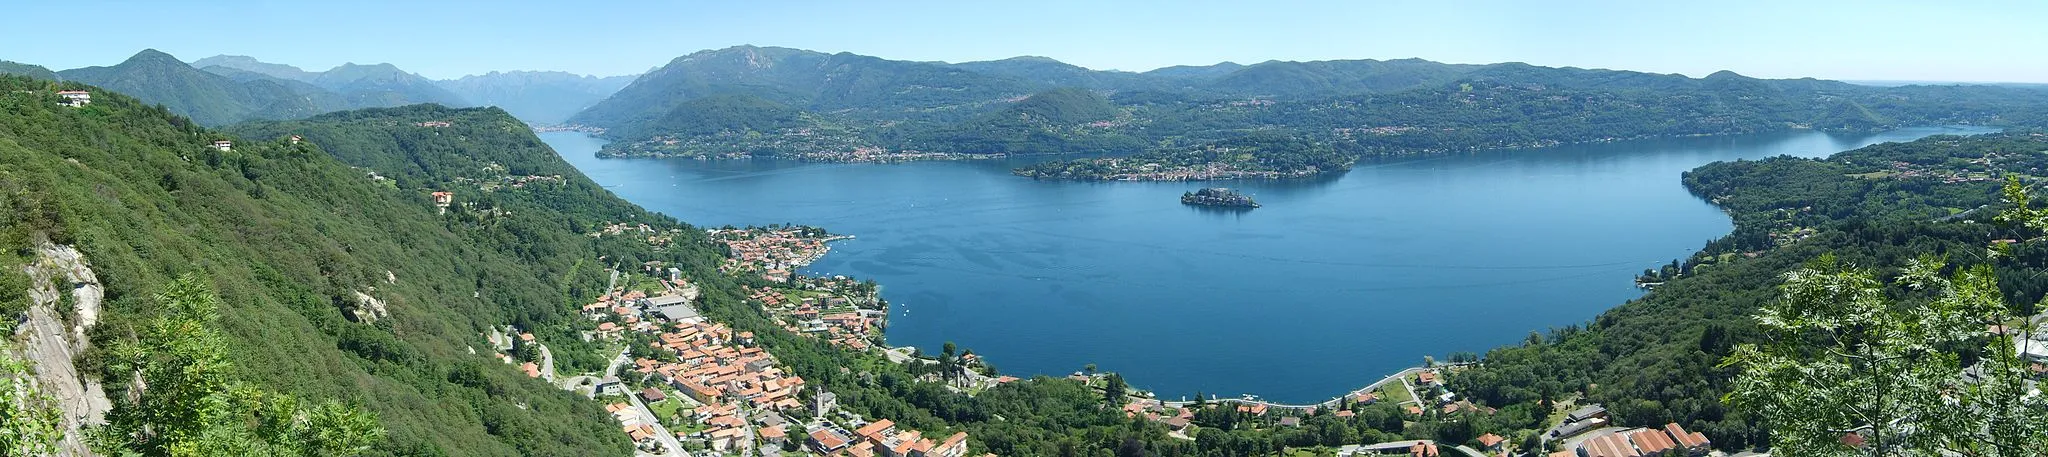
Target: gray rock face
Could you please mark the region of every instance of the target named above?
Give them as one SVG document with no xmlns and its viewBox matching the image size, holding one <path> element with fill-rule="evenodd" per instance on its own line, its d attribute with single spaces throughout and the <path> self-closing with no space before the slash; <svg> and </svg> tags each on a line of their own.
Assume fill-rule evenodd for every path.
<svg viewBox="0 0 2048 457">
<path fill-rule="evenodd" d="M 105 292 L 83 255 L 71 246 L 57 245 L 39 236 L 34 242 L 39 260 L 23 269 L 33 281 L 29 293 L 31 301 L 26 320 L 16 333 L 24 343 L 17 355 L 28 363 L 41 390 L 55 399 L 61 415 L 64 438 L 59 447 L 59 456 L 93 456 L 79 430 L 86 425 L 104 423 L 104 415 L 112 405 L 100 383 L 84 378 L 72 362 L 88 348 L 86 334 L 96 323 Z M 61 308 L 66 292 L 71 298 L 70 323 L 66 323 L 65 313 Z"/>
</svg>

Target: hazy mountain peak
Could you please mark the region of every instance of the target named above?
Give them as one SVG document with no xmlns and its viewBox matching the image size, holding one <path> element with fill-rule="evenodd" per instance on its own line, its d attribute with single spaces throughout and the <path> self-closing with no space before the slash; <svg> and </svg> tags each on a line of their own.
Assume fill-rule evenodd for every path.
<svg viewBox="0 0 2048 457">
<path fill-rule="evenodd" d="M 205 70 L 218 67 L 263 75 L 275 78 L 300 81 L 309 81 L 316 75 L 298 67 L 290 65 L 265 62 L 250 56 L 228 55 L 218 55 L 191 62 L 191 66 Z M 213 70 L 207 70 L 218 74 L 224 72 Z"/>
<path fill-rule="evenodd" d="M 1710 74 L 1703 78 L 1707 80 L 1734 79 L 1754 79 L 1728 70 L 1721 70 Z"/>
</svg>

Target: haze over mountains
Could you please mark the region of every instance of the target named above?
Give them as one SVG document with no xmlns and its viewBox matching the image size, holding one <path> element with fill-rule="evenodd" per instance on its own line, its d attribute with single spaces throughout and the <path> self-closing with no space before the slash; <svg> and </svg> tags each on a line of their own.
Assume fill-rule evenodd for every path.
<svg viewBox="0 0 2048 457">
<path fill-rule="evenodd" d="M 1484 148 L 1518 147 L 1663 136 L 1744 133 L 1798 128 L 1861 130 L 1927 123 L 1999 123 L 2013 116 L 2032 116 L 2041 91 L 1985 86 L 1918 86 L 1883 88 L 1812 79 L 1765 80 L 1723 71 L 1703 77 L 1610 70 L 1542 67 L 1520 63 L 1448 64 L 1418 59 L 1286 62 L 1169 67 L 1141 73 L 1092 70 L 1037 56 L 963 63 L 897 61 L 848 53 L 831 54 L 787 48 L 740 46 L 685 55 L 649 73 L 568 121 L 609 129 L 607 154 L 661 156 L 796 155 L 826 149 L 907 152 L 1034 154 L 1139 152 L 1149 145 L 1171 147 L 1208 143 L 1258 131 L 1303 136 L 1357 153 L 1409 154 Z M 1044 97 L 1057 90 L 1077 89 L 1094 95 Z"/>
<path fill-rule="evenodd" d="M 496 72 L 450 80 L 431 80 L 387 63 L 363 64 L 348 63 L 325 71 L 309 71 L 288 65 L 264 62 L 249 56 L 218 55 L 186 63 L 166 53 L 147 49 L 116 65 L 52 72 L 40 66 L 0 61 L 0 72 L 41 78 L 73 80 L 124 92 L 149 102 L 162 104 L 173 111 L 206 125 L 225 125 L 244 121 L 295 119 L 332 111 L 429 103 L 455 107 L 495 105 L 530 123 L 557 123 L 630 82 L 631 76 L 595 77 L 559 72 Z"/>
<path fill-rule="evenodd" d="M 1702 78 L 1615 70 L 1540 67 L 1521 63 L 1448 64 L 1418 59 L 1237 63 L 1169 67 L 1143 72 L 1100 71 L 1033 56 L 965 63 L 922 62 L 774 47 L 738 46 L 684 55 L 639 77 L 592 77 L 559 72 L 496 72 L 437 82 L 388 64 L 346 64 L 324 71 L 311 71 L 245 56 L 212 56 L 188 63 L 148 49 L 117 65 L 51 72 L 31 65 L 0 63 L 0 72 L 51 76 L 119 90 L 209 125 L 301 118 L 329 111 L 426 103 L 450 106 L 498 106 L 532 124 L 570 123 L 607 128 L 611 155 L 683 156 L 788 155 L 833 151 L 1034 154 L 1121 153 L 1204 144 L 1262 131 L 1310 138 L 1356 154 L 1409 154 L 1468 149 L 1529 146 L 1661 136 L 1743 133 L 1798 128 L 1861 130 L 1929 123 L 2000 123 L 2031 112 L 2042 91 L 1993 86 L 1870 86 L 1811 79 L 1765 80 L 1722 71 Z"/>
</svg>

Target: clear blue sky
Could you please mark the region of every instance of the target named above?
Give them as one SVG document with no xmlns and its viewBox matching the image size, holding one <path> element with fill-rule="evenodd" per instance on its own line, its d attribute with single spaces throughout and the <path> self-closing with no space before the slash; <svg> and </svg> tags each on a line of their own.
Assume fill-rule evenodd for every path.
<svg viewBox="0 0 2048 457">
<path fill-rule="evenodd" d="M 1817 77 L 1830 79 L 2048 82 L 2048 61 L 2038 54 L 2048 47 L 2048 2 L 1810 1 L 1489 1 L 1460 3 L 1409 1 L 1065 1 L 720 1 L 550 2 L 527 0 L 483 1 L 124 1 L 12 1 L 0 23 L 0 57 L 59 69 L 114 64 L 143 48 L 161 49 L 188 61 L 217 54 L 238 54 L 319 71 L 346 62 L 388 62 L 435 79 L 499 70 L 557 70 L 603 75 L 634 74 L 694 51 L 748 44 L 850 52 L 904 60 L 973 61 L 1037 54 L 1096 69 L 1144 70 L 1177 64 L 1410 57 L 1457 63 L 1526 62 L 1541 65 L 1624 69 L 1701 76 L 1723 68 L 1758 77 Z"/>
</svg>

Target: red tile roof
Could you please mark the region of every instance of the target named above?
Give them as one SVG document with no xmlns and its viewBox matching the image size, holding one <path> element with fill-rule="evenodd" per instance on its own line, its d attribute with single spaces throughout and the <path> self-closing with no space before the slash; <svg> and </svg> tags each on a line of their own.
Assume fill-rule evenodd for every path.
<svg viewBox="0 0 2048 457">
<path fill-rule="evenodd" d="M 1642 454 L 1655 455 L 1676 448 L 1677 444 L 1664 431 L 1653 429 L 1645 429 L 1630 434 L 1629 438 Z"/>
<path fill-rule="evenodd" d="M 1688 449 L 1703 449 L 1708 447 L 1712 444 L 1704 436 L 1696 432 L 1688 433 L 1683 427 L 1676 423 L 1670 423 L 1664 426 L 1664 430 L 1673 439 L 1675 445 Z"/>
<path fill-rule="evenodd" d="M 1492 447 L 1504 441 L 1506 439 L 1493 433 L 1486 433 L 1477 438 L 1478 442 L 1485 447 Z"/>
</svg>

